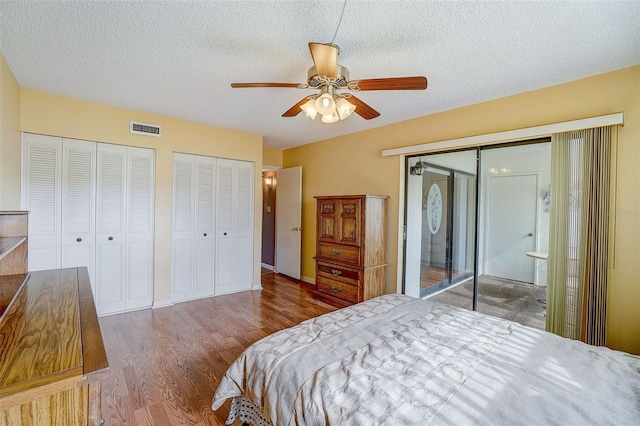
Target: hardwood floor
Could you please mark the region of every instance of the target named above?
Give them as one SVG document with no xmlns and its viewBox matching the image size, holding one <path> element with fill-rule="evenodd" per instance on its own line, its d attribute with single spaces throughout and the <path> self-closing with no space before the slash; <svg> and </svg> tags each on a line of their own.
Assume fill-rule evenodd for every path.
<svg viewBox="0 0 640 426">
<path fill-rule="evenodd" d="M 231 362 L 250 344 L 278 330 L 292 326 L 304 320 L 337 309 L 312 298 L 312 286 L 262 269 L 262 291 L 249 291 L 186 302 L 155 310 L 149 309 L 99 318 L 110 367 L 103 381 L 102 408 L 105 425 L 223 425 L 229 410 L 229 401 L 215 413 L 211 409 L 212 397 L 222 376 Z"/>
</svg>

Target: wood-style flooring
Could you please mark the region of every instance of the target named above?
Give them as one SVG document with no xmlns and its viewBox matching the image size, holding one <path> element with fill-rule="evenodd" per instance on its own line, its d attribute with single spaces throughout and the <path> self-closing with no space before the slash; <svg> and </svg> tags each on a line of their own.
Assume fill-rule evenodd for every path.
<svg viewBox="0 0 640 426">
<path fill-rule="evenodd" d="M 159 309 L 149 309 L 99 318 L 110 367 L 103 381 L 102 410 L 106 425 L 224 425 L 230 406 L 229 402 L 216 412 L 211 411 L 212 397 L 222 376 L 231 362 L 252 343 L 278 330 L 292 326 L 306 319 L 332 311 L 334 307 L 313 299 L 311 286 L 263 269 L 262 291 L 249 291 L 186 302 Z"/>
</svg>

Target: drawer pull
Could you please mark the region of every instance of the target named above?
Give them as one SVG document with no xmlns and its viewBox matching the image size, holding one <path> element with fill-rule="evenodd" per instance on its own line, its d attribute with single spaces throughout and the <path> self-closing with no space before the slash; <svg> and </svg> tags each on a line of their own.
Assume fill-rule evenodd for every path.
<svg viewBox="0 0 640 426">
<path fill-rule="evenodd" d="M 342 275 L 342 271 L 334 269 L 331 270 L 331 271 L 334 276 L 338 276 Z"/>
<path fill-rule="evenodd" d="M 336 255 L 340 255 L 341 254 L 341 250 L 337 249 L 332 249 L 332 253 Z"/>
<path fill-rule="evenodd" d="M 336 286 L 332 286 L 331 288 L 332 292 L 337 293 L 341 291 L 341 289 L 340 288 Z"/>
</svg>

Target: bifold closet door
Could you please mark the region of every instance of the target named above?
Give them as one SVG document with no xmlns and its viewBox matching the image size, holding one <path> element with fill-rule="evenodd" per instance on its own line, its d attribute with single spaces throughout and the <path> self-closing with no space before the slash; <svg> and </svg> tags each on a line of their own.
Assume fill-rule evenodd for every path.
<svg viewBox="0 0 640 426">
<path fill-rule="evenodd" d="M 61 268 L 62 209 L 62 138 L 24 133 L 22 137 L 22 162 L 21 209 L 29 211 L 29 234 L 28 271 L 35 271 Z"/>
<path fill-rule="evenodd" d="M 96 143 L 87 141 L 63 139 L 62 180 L 62 268 L 87 266 L 91 282 L 95 284 L 95 203 L 96 181 Z"/>
<path fill-rule="evenodd" d="M 216 190 L 217 199 L 216 206 L 216 245 L 215 268 L 215 294 L 221 294 L 251 289 L 253 270 L 253 163 L 241 161 L 222 159 L 218 159 Z"/>
<path fill-rule="evenodd" d="M 98 314 L 110 313 L 151 306 L 153 291 L 154 150 L 22 133 L 22 208 L 30 211 L 29 238 L 29 271 L 82 266 L 88 267 Z"/>
<path fill-rule="evenodd" d="M 96 248 L 97 266 L 94 296 L 99 314 L 122 311 L 126 309 L 125 298 L 125 271 L 126 257 L 125 200 L 127 188 L 126 176 L 127 162 L 127 147 L 107 144 L 99 144 L 97 148 L 97 205 L 96 228 Z"/>
<path fill-rule="evenodd" d="M 126 248 L 125 271 L 126 279 L 125 284 L 126 292 L 125 301 L 127 310 L 151 306 L 153 299 L 153 278 L 154 248 L 155 154 L 153 150 L 141 148 L 127 147 L 127 168 L 126 229 Z"/>
<path fill-rule="evenodd" d="M 194 297 L 196 298 L 214 295 L 214 267 L 215 245 L 215 191 L 216 159 L 211 157 L 196 156 L 195 161 L 195 224 L 194 247 L 195 252 L 194 261 Z"/>
<path fill-rule="evenodd" d="M 97 193 L 96 265 L 97 271 L 95 296 L 98 313 L 104 314 L 142 308 L 151 306 L 153 298 L 153 221 L 154 189 L 154 152 L 148 149 L 106 144 L 98 144 L 97 166 L 98 170 Z"/>
<path fill-rule="evenodd" d="M 172 257 L 172 298 L 176 302 L 214 295 L 215 218 L 215 196 L 216 158 L 175 153 L 174 158 Z"/>
<path fill-rule="evenodd" d="M 194 265 L 194 245 L 193 241 L 195 229 L 195 157 L 191 155 L 174 153 L 173 170 L 173 198 L 172 203 L 173 207 L 172 222 L 172 300 L 176 302 L 193 299 Z"/>
</svg>

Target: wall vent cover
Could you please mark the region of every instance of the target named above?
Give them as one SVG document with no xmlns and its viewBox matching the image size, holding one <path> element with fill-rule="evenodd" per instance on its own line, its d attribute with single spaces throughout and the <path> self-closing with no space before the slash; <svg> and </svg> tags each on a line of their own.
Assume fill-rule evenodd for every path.
<svg viewBox="0 0 640 426">
<path fill-rule="evenodd" d="M 132 121 L 130 121 L 130 133 L 135 134 L 140 134 L 149 136 L 162 137 L 162 127 L 158 125 L 151 124 Z"/>
</svg>

